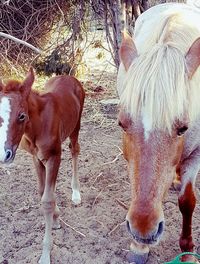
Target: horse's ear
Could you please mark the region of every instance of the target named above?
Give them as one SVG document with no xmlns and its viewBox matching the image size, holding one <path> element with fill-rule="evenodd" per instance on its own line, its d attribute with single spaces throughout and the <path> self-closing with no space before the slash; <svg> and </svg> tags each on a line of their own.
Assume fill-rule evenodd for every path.
<svg viewBox="0 0 200 264">
<path fill-rule="evenodd" d="M 124 66 L 126 71 L 128 70 L 130 66 L 133 61 L 137 56 L 137 50 L 133 40 L 127 32 L 126 31 L 124 32 L 123 33 L 122 41 L 119 52 L 121 62 L 122 62 Z"/>
<path fill-rule="evenodd" d="M 193 42 L 193 43 L 189 49 L 186 55 L 186 62 L 188 74 L 189 79 L 191 79 L 193 75 L 199 66 L 200 64 L 200 37 Z"/>
<path fill-rule="evenodd" d="M 29 72 L 27 74 L 25 79 L 22 83 L 22 91 L 26 97 L 27 96 L 28 96 L 31 90 L 31 88 L 33 84 L 35 78 L 34 71 L 32 67 L 30 67 Z"/>
</svg>

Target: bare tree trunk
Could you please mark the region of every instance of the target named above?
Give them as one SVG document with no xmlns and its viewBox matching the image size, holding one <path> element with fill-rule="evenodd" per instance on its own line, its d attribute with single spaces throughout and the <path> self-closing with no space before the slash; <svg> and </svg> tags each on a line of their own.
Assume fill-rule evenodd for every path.
<svg viewBox="0 0 200 264">
<path fill-rule="evenodd" d="M 148 0 L 142 0 L 142 3 L 141 4 L 143 9 L 142 12 L 143 12 L 149 8 L 149 5 Z"/>
<path fill-rule="evenodd" d="M 120 15 L 121 5 L 120 0 L 116 0 L 116 1 L 111 1 L 110 3 L 110 11 L 112 15 L 111 16 L 112 19 L 111 19 L 113 35 L 113 43 L 114 57 L 114 61 L 117 67 L 119 67 L 120 62 L 119 57 L 119 50 L 121 39 L 121 28 L 122 30 L 121 21 L 121 13 Z M 112 5 L 111 3 L 112 2 Z"/>
<path fill-rule="evenodd" d="M 94 12 L 103 18 L 106 32 L 106 35 L 110 50 L 115 64 L 118 69 L 120 63 L 119 58 L 119 48 L 121 40 L 121 32 L 125 27 L 132 35 L 135 21 L 142 12 L 148 8 L 148 0 L 93 0 L 91 1 Z"/>
<path fill-rule="evenodd" d="M 138 0 L 134 0 L 132 1 L 133 11 L 133 15 L 135 19 L 136 20 L 139 16 L 141 13 L 140 4 Z"/>
</svg>

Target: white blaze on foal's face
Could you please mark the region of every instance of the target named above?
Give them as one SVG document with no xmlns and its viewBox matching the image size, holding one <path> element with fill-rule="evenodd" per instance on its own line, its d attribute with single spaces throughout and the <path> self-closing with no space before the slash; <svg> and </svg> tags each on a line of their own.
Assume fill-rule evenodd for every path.
<svg viewBox="0 0 200 264">
<path fill-rule="evenodd" d="M 7 139 L 7 134 L 9 123 L 11 108 L 10 104 L 10 100 L 8 97 L 4 96 L 0 99 L 0 161 L 3 163 L 6 157 L 5 146 Z"/>
</svg>

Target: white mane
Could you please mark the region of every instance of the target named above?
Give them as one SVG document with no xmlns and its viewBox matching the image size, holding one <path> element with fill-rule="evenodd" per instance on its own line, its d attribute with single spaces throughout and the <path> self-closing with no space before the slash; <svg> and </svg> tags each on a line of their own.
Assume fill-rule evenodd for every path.
<svg viewBox="0 0 200 264">
<path fill-rule="evenodd" d="M 179 8 L 164 12 L 156 16 L 151 14 L 146 16 L 151 21 L 144 21 L 142 17 L 139 21 L 140 24 L 136 26 L 135 40 L 139 56 L 135 59 L 124 77 L 123 84 L 123 90 L 120 97 L 121 103 L 127 110 L 134 119 L 145 117 L 148 121 L 149 131 L 153 128 L 167 129 L 170 133 L 173 124 L 175 120 L 180 119 L 186 114 L 192 122 L 200 112 L 200 103 L 198 100 L 200 85 L 200 70 L 197 70 L 192 79 L 188 79 L 185 61 L 185 55 L 194 40 L 200 36 L 200 28 L 195 19 L 198 16 L 200 22 L 200 12 L 194 12 L 194 22 L 192 16 L 188 17 L 187 9 L 185 4 L 183 12 Z M 190 9 L 189 15 L 192 14 Z"/>
</svg>

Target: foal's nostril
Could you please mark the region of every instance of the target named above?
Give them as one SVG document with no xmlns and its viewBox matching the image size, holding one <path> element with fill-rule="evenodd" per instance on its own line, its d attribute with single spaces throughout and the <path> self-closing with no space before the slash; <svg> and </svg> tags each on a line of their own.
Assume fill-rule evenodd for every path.
<svg viewBox="0 0 200 264">
<path fill-rule="evenodd" d="M 130 224 L 128 220 L 126 220 L 126 225 L 129 233 L 130 232 L 131 234 L 131 231 Z"/>
<path fill-rule="evenodd" d="M 10 161 L 13 155 L 13 153 L 11 149 L 6 149 L 6 156 L 4 161 L 6 162 Z"/>
</svg>

